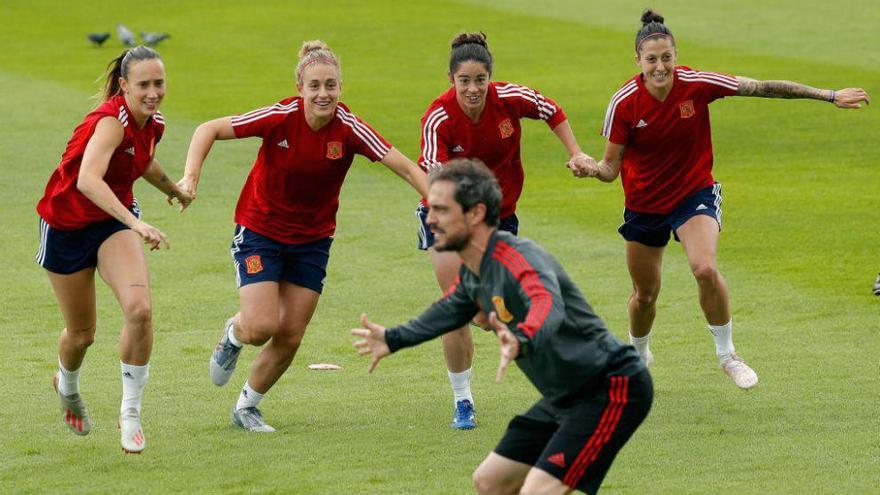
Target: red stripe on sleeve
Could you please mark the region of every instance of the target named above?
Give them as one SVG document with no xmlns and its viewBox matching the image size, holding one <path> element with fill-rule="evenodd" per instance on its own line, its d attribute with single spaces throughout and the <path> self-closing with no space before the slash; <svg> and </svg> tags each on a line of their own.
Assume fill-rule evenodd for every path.
<svg viewBox="0 0 880 495">
<path fill-rule="evenodd" d="M 448 297 L 452 295 L 457 289 L 460 284 L 461 280 L 460 273 L 456 278 L 453 283 L 443 294 L 438 301 Z"/>
<path fill-rule="evenodd" d="M 550 293 L 541 282 L 535 270 L 522 255 L 505 242 L 498 240 L 496 244 L 492 257 L 503 264 L 514 276 L 532 301 L 529 311 L 524 321 L 517 326 L 530 338 L 533 338 L 538 329 L 542 326 L 552 307 L 552 297 Z"/>
</svg>

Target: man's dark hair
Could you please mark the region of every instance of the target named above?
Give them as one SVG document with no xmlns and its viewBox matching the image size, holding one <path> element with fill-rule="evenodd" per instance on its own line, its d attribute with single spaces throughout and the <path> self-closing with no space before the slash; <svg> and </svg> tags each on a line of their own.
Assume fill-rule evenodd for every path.
<svg viewBox="0 0 880 495">
<path fill-rule="evenodd" d="M 477 204 L 482 203 L 486 206 L 485 223 L 490 226 L 497 226 L 499 222 L 502 193 L 497 180 L 492 172 L 479 159 L 455 159 L 449 161 L 429 176 L 429 182 L 446 181 L 453 183 L 455 187 L 454 198 L 466 213 Z"/>
</svg>

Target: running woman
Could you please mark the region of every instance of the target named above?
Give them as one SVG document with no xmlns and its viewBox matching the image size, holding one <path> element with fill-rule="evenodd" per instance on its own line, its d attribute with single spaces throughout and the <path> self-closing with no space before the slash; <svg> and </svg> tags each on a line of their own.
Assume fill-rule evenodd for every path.
<svg viewBox="0 0 880 495">
<path fill-rule="evenodd" d="M 265 346 L 255 360 L 232 413 L 232 423 L 250 432 L 274 432 L 274 428 L 266 423 L 258 407 L 261 400 L 292 362 L 322 292 L 342 184 L 356 154 L 381 162 L 423 195 L 428 191 L 426 177 L 422 171 L 339 101 L 342 87 L 339 62 L 335 54 L 321 40 L 303 43 L 295 71 L 298 96 L 237 116 L 221 118 L 204 123 L 196 130 L 189 148 L 184 177 L 178 184 L 194 196 L 204 160 L 216 140 L 261 137 L 263 143 L 240 196 L 235 213 L 235 229 L 231 248 L 240 299 L 240 311 L 228 319 L 210 362 L 210 377 L 217 387 L 226 384 L 232 375 L 243 345 Z"/>
<path fill-rule="evenodd" d="M 603 160 L 596 164 L 585 160 L 569 163 L 577 177 L 595 177 L 609 183 L 621 174 L 625 197 L 624 222 L 618 231 L 626 240 L 626 258 L 634 289 L 628 303 L 631 341 L 649 365 L 653 360 L 649 345 L 661 280 L 662 255 L 671 233 L 681 242 L 698 285 L 699 301 L 714 340 L 720 366 L 739 388 L 748 389 L 758 384 L 758 376 L 736 353 L 732 338 L 732 323 L 727 284 L 717 269 L 716 254 L 721 226 L 721 185 L 712 178 L 713 158 L 708 105 L 716 99 L 729 96 L 747 96 L 771 98 L 805 98 L 828 102 L 840 108 L 859 108 L 870 101 L 865 90 L 854 88 L 836 90 L 818 89 L 788 81 L 763 81 L 677 66 L 675 39 L 659 14 L 647 9 L 641 17 L 643 25 L 635 37 L 635 60 L 641 71 L 612 96 L 601 132 L 607 139 Z"/>
<path fill-rule="evenodd" d="M 491 81 L 494 64 L 484 33 L 461 33 L 452 40 L 448 76 L 451 87 L 430 104 L 422 119 L 421 152 L 419 164 L 427 173 L 440 168 L 447 160 L 455 158 L 476 158 L 485 163 L 498 179 L 504 194 L 499 229 L 517 235 L 519 223 L 516 213 L 516 204 L 523 188 L 524 172 L 520 155 L 521 128 L 520 119 L 526 118 L 543 120 L 559 139 L 571 160 L 593 160 L 581 151 L 564 112 L 560 106 L 531 88 L 510 83 Z M 454 397 L 454 409 L 451 427 L 457 429 L 471 429 L 476 426 L 471 388 L 471 371 L 474 351 L 471 330 L 467 324 L 456 331 L 444 334 L 441 338 L 449 377 Z M 426 223 L 428 204 L 424 199 L 415 212 L 419 222 L 419 249 L 428 250 L 439 286 L 443 292 L 452 287 L 461 261 L 452 253 L 442 253 L 432 248 L 434 238 Z M 475 323 L 485 326 L 485 316 L 479 315 Z"/>
<path fill-rule="evenodd" d="M 480 494 L 565 494 L 575 489 L 595 494 L 616 455 L 646 417 L 654 397 L 651 378 L 636 350 L 612 335 L 556 260 L 534 243 L 498 229 L 502 208 L 501 189 L 490 171 L 477 160 L 455 159 L 430 175 L 428 224 L 435 236 L 435 250 L 454 253 L 461 261 L 458 279 L 444 296 L 416 319 L 388 330 L 361 317 L 362 328 L 352 330 L 352 334 L 362 339 L 353 343 L 361 355 L 372 355 L 370 372 L 384 356 L 461 327 L 483 309 L 490 310 L 489 322 L 499 339 L 501 355 L 497 378 L 500 382 L 509 363 L 513 360 L 543 396 L 528 411 L 513 418 L 495 450 L 487 456 L 472 476 L 474 484 Z"/>
<path fill-rule="evenodd" d="M 122 309 L 124 320 L 119 346 L 123 394 L 119 420 L 122 450 L 139 454 L 146 446 L 141 420 L 141 398 L 149 373 L 149 363 L 152 347 L 152 310 L 147 265 L 141 242 L 155 250 L 168 245 L 167 237 L 159 230 L 143 221 L 132 188 L 133 182 L 141 176 L 168 196 L 169 205 L 175 198 L 184 210 L 192 198 L 168 178 L 155 158 L 155 150 L 164 133 L 165 123 L 159 108 L 165 96 L 165 70 L 159 54 L 144 45 L 126 50 L 109 64 L 103 91 L 103 103 L 87 115 L 76 129 L 37 206 L 40 219 L 41 241 L 36 260 L 47 272 L 65 322 L 58 344 L 59 370 L 52 379 L 60 400 L 62 419 L 73 434 L 86 435 L 91 431 L 91 421 L 80 392 L 79 376 L 87 349 L 94 342 L 96 325 L 95 269 L 113 291 Z"/>
</svg>

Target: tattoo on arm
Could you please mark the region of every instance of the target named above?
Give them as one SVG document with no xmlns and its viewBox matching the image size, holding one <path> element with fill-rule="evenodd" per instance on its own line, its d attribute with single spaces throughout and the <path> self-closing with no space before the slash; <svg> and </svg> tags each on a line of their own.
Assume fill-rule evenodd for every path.
<svg viewBox="0 0 880 495">
<path fill-rule="evenodd" d="M 780 80 L 775 80 L 759 81 L 754 79 L 742 77 L 738 77 L 738 84 L 737 95 L 742 96 L 762 97 L 769 98 L 800 99 L 812 99 L 828 101 L 831 96 L 832 91 L 815 88 L 790 81 Z"/>
<path fill-rule="evenodd" d="M 166 183 L 170 181 L 170 180 L 167 175 L 163 173 L 162 177 L 160 178 L 160 182 L 162 183 Z"/>
<path fill-rule="evenodd" d="M 134 287 L 145 288 L 147 287 L 146 284 L 131 284 L 130 287 Z"/>
<path fill-rule="evenodd" d="M 125 218 L 122 213 L 120 213 L 116 207 L 110 207 L 110 212 L 113 217 L 120 222 L 124 224 L 126 224 L 126 222 Z"/>
</svg>

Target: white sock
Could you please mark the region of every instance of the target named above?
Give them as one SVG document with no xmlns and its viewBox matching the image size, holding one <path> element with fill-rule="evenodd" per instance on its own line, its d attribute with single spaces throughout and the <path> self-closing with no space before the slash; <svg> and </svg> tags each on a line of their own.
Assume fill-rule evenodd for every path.
<svg viewBox="0 0 880 495">
<path fill-rule="evenodd" d="M 726 324 L 720 326 L 708 325 L 708 329 L 713 335 L 716 347 L 716 355 L 723 361 L 730 358 L 735 349 L 732 340 L 732 320 Z"/>
<path fill-rule="evenodd" d="M 472 369 L 470 368 L 461 372 L 455 372 L 447 371 L 454 395 L 454 400 L 456 403 L 462 400 L 469 400 L 473 405 L 473 399 L 470 386 Z"/>
<path fill-rule="evenodd" d="M 239 341 L 236 337 L 234 333 L 234 325 L 231 319 L 227 327 L 227 336 L 231 344 L 239 348 L 243 347 L 243 343 Z"/>
<path fill-rule="evenodd" d="M 631 344 L 636 348 L 640 356 L 644 356 L 650 351 L 649 346 L 651 334 L 649 330 L 649 333 L 642 337 L 636 337 L 631 334 L 629 335 Z"/>
<path fill-rule="evenodd" d="M 63 395 L 68 396 L 79 393 L 79 376 L 81 368 L 73 371 L 67 370 L 63 365 L 59 356 L 59 366 L 60 374 L 58 384 L 59 392 Z"/>
<path fill-rule="evenodd" d="M 142 393 L 149 377 L 149 364 L 141 366 L 132 365 L 121 362 L 121 368 L 123 395 L 120 412 L 124 412 L 130 408 L 135 408 L 140 414 L 141 406 Z"/>
<path fill-rule="evenodd" d="M 264 396 L 264 394 L 261 394 L 252 389 L 248 382 L 246 382 L 241 391 L 236 406 L 236 410 L 238 410 L 249 407 L 256 407 Z"/>
</svg>

